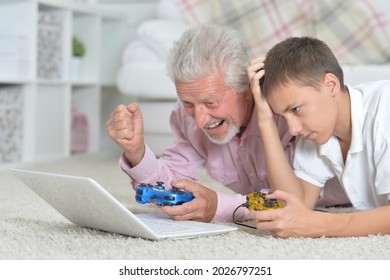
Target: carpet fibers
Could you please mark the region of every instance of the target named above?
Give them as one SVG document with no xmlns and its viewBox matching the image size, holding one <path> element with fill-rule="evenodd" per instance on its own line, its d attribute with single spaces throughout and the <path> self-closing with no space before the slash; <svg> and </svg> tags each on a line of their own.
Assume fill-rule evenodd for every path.
<svg viewBox="0 0 390 280">
<path fill-rule="evenodd" d="M 18 164 L 0 167 L 0 259 L 7 260 L 121 260 L 125 259 L 144 260 L 160 259 L 165 260 L 215 260 L 234 259 L 238 260 L 253 259 L 282 260 L 381 260 L 390 259 L 390 236 L 374 236 L 354 238 L 318 238 L 314 239 L 296 238 L 284 239 L 276 238 L 267 233 L 241 227 L 237 231 L 226 234 L 200 238 L 176 240 L 152 241 L 99 231 L 78 226 L 71 223 L 19 181 L 8 170 L 8 166 L 33 170 L 91 177 L 102 185 L 126 207 L 140 209 L 145 212 L 157 212 L 158 208 L 153 205 L 138 205 L 134 200 L 134 191 L 130 188 L 127 176 L 118 169 L 118 154 L 89 154 L 87 155 L 76 155 L 65 159 L 43 162 Z M 218 190 L 223 190 L 224 188 L 202 174 L 202 181 L 205 185 Z"/>
</svg>

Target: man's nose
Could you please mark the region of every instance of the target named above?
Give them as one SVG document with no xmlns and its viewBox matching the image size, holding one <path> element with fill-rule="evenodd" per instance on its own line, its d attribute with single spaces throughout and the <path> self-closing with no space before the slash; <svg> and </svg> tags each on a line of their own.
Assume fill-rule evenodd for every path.
<svg viewBox="0 0 390 280">
<path fill-rule="evenodd" d="M 194 110 L 194 119 L 198 128 L 204 128 L 208 121 L 208 116 L 207 109 L 203 106 L 196 106 Z"/>
</svg>

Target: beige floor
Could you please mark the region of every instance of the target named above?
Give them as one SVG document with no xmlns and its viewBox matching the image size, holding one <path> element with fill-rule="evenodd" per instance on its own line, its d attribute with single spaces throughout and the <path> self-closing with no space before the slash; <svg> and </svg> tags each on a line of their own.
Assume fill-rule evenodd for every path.
<svg viewBox="0 0 390 280">
<path fill-rule="evenodd" d="M 157 242 L 124 236 L 80 227 L 71 223 L 43 201 L 19 181 L 3 166 L 0 172 L 0 259 L 147 259 L 151 260 L 160 259 L 195 259 L 199 260 L 214 259 L 295 259 L 299 260 L 306 259 L 390 259 L 390 236 L 376 236 L 356 238 L 280 239 L 273 237 L 266 233 L 246 228 L 241 228 L 237 231 L 228 234 L 192 239 L 159 241 Z M 118 155 L 110 154 L 76 156 L 61 160 L 31 164 L 26 164 L 15 166 L 35 170 L 86 176 L 94 178 L 127 207 L 141 207 L 142 211 L 158 211 L 155 205 L 139 205 L 134 200 L 134 192 L 129 186 L 127 177 L 118 169 Z M 203 175 L 205 185 L 221 190 L 222 188 Z"/>
</svg>

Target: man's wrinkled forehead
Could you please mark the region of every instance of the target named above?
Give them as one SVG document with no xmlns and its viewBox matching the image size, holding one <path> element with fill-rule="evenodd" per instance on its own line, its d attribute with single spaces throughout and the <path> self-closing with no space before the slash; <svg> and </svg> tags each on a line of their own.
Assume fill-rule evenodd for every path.
<svg viewBox="0 0 390 280">
<path fill-rule="evenodd" d="M 230 90 L 230 88 L 226 86 L 222 79 L 218 76 L 213 76 L 209 77 L 206 77 L 202 79 L 190 83 L 176 82 L 176 86 L 177 92 L 180 98 L 190 95 L 193 97 L 197 97 L 203 100 L 215 98 L 220 98 L 227 94 Z"/>
</svg>

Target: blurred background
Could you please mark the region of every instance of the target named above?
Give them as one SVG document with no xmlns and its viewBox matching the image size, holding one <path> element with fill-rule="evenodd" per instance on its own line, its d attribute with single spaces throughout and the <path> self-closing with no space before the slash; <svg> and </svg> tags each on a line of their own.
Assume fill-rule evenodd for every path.
<svg viewBox="0 0 390 280">
<path fill-rule="evenodd" d="M 105 124 L 111 111 L 120 103 L 138 102 L 144 112 L 146 142 L 158 156 L 173 140 L 169 125 L 169 113 L 177 98 L 173 83 L 166 77 L 165 62 L 168 51 L 172 44 L 188 27 L 210 22 L 228 25 L 238 30 L 247 46 L 251 57 L 262 55 L 276 43 L 290 36 L 310 35 L 324 40 L 333 50 L 343 66 L 347 83 L 351 84 L 390 77 L 390 2 L 385 0 L 289 0 L 239 0 L 233 1 L 214 0 L 48 0 L 0 0 L 0 166 L 22 162 L 31 162 L 63 158 L 82 153 L 119 152 L 118 147 L 107 136 Z"/>
</svg>

